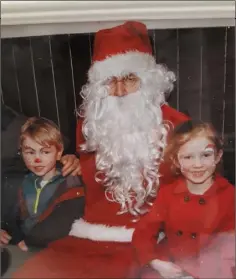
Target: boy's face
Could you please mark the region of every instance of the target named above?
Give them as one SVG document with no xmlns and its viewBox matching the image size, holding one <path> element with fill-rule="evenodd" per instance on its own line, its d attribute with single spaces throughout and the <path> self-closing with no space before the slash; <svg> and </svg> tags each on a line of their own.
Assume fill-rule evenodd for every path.
<svg viewBox="0 0 236 279">
<path fill-rule="evenodd" d="M 181 172 L 187 180 L 194 184 L 202 184 L 211 179 L 215 171 L 217 164 L 221 158 L 222 154 L 221 152 L 217 153 L 215 146 L 208 138 L 199 136 L 189 141 L 182 146 L 181 147 L 178 153 L 178 161 Z"/>
<path fill-rule="evenodd" d="M 31 138 L 27 136 L 23 142 L 22 147 L 22 156 L 27 168 L 34 173 L 39 176 L 41 176 L 46 180 L 50 179 L 55 173 L 56 161 L 61 159 L 62 151 L 64 150 L 58 151 L 56 147 L 57 146 L 51 145 L 47 147 L 42 145 L 41 145 Z"/>
</svg>

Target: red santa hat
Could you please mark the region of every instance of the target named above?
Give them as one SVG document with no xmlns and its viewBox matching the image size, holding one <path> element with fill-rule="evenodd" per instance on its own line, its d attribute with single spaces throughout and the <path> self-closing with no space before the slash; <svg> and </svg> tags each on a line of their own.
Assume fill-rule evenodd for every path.
<svg viewBox="0 0 236 279">
<path fill-rule="evenodd" d="M 131 73 L 135 73 L 137 74 L 143 71 L 154 69 L 156 66 L 156 61 L 152 54 L 152 49 L 148 35 L 147 27 L 144 24 L 139 22 L 129 21 L 121 25 L 108 29 L 101 30 L 96 33 L 94 45 L 93 62 L 91 67 L 88 73 L 89 81 L 92 82 L 100 81 L 108 78 L 112 76 L 119 76 Z"/>
</svg>

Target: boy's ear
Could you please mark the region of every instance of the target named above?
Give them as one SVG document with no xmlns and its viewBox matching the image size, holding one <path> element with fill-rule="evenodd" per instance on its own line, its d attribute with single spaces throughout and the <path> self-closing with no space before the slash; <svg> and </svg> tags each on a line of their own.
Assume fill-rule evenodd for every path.
<svg viewBox="0 0 236 279">
<path fill-rule="evenodd" d="M 221 150 L 223 149 L 219 150 L 217 155 L 216 158 L 216 163 L 217 165 L 220 161 L 223 155 L 223 150 Z"/>
<path fill-rule="evenodd" d="M 57 155 L 57 159 L 59 162 L 61 158 L 64 150 L 62 147 L 58 152 Z"/>
</svg>

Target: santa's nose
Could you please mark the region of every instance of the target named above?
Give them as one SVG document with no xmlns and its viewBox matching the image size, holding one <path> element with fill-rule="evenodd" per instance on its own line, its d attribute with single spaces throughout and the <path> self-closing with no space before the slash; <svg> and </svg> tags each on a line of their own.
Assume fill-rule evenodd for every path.
<svg viewBox="0 0 236 279">
<path fill-rule="evenodd" d="M 40 163 L 41 162 L 40 158 L 35 158 L 35 163 Z"/>
<path fill-rule="evenodd" d="M 126 92 L 124 84 L 122 80 L 118 80 L 116 83 L 114 93 L 115 96 L 121 97 L 127 94 L 126 93 Z"/>
</svg>

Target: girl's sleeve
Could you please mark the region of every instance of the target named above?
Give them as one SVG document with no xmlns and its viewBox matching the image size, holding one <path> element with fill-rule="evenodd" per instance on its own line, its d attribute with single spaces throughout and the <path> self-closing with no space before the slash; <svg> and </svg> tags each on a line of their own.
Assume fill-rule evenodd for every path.
<svg viewBox="0 0 236 279">
<path fill-rule="evenodd" d="M 225 201 L 228 206 L 227 205 L 227 210 L 225 216 L 225 217 L 221 223 L 219 230 L 221 232 L 228 232 L 235 231 L 235 189 L 233 185 L 232 188 L 229 188 L 227 200 Z"/>
</svg>

